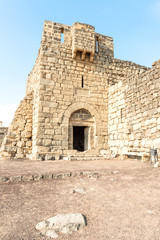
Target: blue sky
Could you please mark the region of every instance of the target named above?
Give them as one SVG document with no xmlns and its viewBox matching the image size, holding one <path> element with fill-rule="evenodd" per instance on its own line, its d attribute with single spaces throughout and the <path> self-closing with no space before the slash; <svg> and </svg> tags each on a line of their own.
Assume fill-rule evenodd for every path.
<svg viewBox="0 0 160 240">
<path fill-rule="evenodd" d="M 31 70 L 35 62 L 40 44 L 42 33 L 44 20 L 48 20 L 71 25 L 75 22 L 87 23 L 95 26 L 96 32 L 113 37 L 114 41 L 115 58 L 132 61 L 136 63 L 150 67 L 154 61 L 160 59 L 160 0 L 85 0 L 58 0 L 0 0 L 0 75 L 0 118 L 4 123 L 4 125 L 8 125 L 16 108 L 25 95 L 25 89 L 27 76 Z"/>
</svg>

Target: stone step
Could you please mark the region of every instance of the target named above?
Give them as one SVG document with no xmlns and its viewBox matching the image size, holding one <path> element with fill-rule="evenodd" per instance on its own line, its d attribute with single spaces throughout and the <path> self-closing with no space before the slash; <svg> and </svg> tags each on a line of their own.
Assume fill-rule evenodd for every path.
<svg viewBox="0 0 160 240">
<path fill-rule="evenodd" d="M 71 156 L 69 160 L 72 161 L 86 161 L 101 160 L 107 160 L 111 159 L 111 156 L 104 156 L 106 157 L 102 156 Z"/>
</svg>

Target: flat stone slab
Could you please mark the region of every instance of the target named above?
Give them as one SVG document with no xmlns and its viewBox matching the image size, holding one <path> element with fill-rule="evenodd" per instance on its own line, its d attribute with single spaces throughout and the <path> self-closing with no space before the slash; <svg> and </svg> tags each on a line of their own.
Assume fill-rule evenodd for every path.
<svg viewBox="0 0 160 240">
<path fill-rule="evenodd" d="M 82 214 L 78 213 L 72 213 L 70 214 L 59 214 L 47 220 L 40 222 L 36 225 L 36 229 L 40 231 L 42 234 L 52 238 L 58 238 L 58 233 L 60 232 L 66 234 L 70 234 L 77 231 L 86 225 L 85 217 Z"/>
<path fill-rule="evenodd" d="M 75 187 L 72 191 L 72 193 L 75 193 L 86 194 L 86 192 L 83 187 Z"/>
</svg>

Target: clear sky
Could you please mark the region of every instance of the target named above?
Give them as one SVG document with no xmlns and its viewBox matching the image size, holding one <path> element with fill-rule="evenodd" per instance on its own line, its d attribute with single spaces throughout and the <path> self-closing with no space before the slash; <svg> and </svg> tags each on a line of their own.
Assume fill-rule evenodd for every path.
<svg viewBox="0 0 160 240">
<path fill-rule="evenodd" d="M 160 59 L 160 0 L 73 0 L 0 0 L 0 121 L 3 120 L 3 125 L 7 126 L 11 120 L 16 107 L 23 98 L 25 94 L 25 88 L 28 73 L 31 71 L 37 56 L 42 34 L 44 20 L 49 20 L 55 22 L 63 23 L 67 25 L 71 25 L 75 22 L 87 23 L 95 26 L 95 31 L 102 34 L 113 37 L 114 41 L 115 58 L 126 60 L 150 67 L 154 61 Z"/>
</svg>

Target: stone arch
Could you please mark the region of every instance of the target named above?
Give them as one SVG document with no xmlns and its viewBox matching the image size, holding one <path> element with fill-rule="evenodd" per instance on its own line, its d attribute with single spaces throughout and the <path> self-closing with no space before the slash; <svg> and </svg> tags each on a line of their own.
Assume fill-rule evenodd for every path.
<svg viewBox="0 0 160 240">
<path fill-rule="evenodd" d="M 69 119 L 68 132 L 68 148 L 71 149 L 77 150 L 82 152 L 88 150 L 94 149 L 95 147 L 95 120 L 93 116 L 91 116 L 90 112 L 83 108 L 77 110 L 72 113 Z"/>
<path fill-rule="evenodd" d="M 88 111 L 91 115 L 91 116 L 94 120 L 94 148 L 95 150 L 98 146 L 99 139 L 100 135 L 100 116 L 95 107 L 90 104 L 85 102 L 80 102 L 80 103 L 75 102 L 66 109 L 62 117 L 61 125 L 62 129 L 63 138 L 62 143 L 64 151 L 65 150 L 69 150 L 69 120 L 73 112 L 74 112 L 80 109 L 84 109 Z"/>
<path fill-rule="evenodd" d="M 100 132 L 99 130 L 100 122 L 100 118 L 99 114 L 96 109 L 92 105 L 88 103 L 82 102 L 79 103 L 75 102 L 66 109 L 63 115 L 62 125 L 68 127 L 69 121 L 70 118 L 72 113 L 80 109 L 86 109 L 91 115 L 95 120 L 95 132 L 96 136 L 99 136 Z"/>
</svg>

